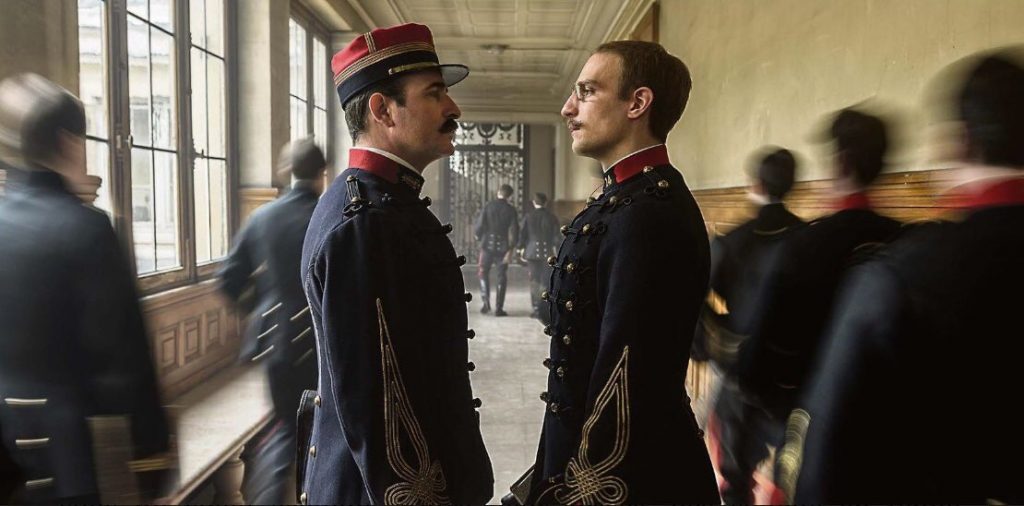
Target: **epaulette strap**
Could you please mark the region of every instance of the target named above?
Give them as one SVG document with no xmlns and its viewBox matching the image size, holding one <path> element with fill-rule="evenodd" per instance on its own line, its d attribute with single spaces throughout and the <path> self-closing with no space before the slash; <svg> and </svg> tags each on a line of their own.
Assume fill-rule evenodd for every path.
<svg viewBox="0 0 1024 506">
<path fill-rule="evenodd" d="M 346 180 L 347 190 L 350 197 L 350 202 L 345 207 L 343 213 L 347 216 L 357 213 L 372 205 L 371 202 L 363 198 L 361 194 L 358 179 L 353 175 L 349 175 Z"/>
<path fill-rule="evenodd" d="M 653 195 L 659 198 L 663 198 L 667 197 L 670 186 L 669 182 L 662 177 L 660 173 L 651 166 L 646 166 L 642 172 L 651 184 L 644 189 L 644 194 Z"/>
</svg>

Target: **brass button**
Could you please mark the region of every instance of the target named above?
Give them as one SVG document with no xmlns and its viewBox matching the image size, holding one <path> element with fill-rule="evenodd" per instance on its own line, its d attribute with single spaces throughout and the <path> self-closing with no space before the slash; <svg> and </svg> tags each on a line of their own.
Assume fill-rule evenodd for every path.
<svg viewBox="0 0 1024 506">
<path fill-rule="evenodd" d="M 563 343 L 567 346 L 571 345 L 572 340 L 571 335 L 567 334 L 562 337 L 562 338 Z"/>
<path fill-rule="evenodd" d="M 352 175 L 349 175 L 346 180 L 347 182 L 351 182 L 356 181 L 356 176 Z"/>
<path fill-rule="evenodd" d="M 467 260 L 467 258 L 463 255 L 461 255 L 456 259 L 458 266 L 462 266 L 466 264 Z"/>
<path fill-rule="evenodd" d="M 554 403 L 549 404 L 549 411 L 554 414 L 556 414 L 559 412 L 560 408 L 559 404 L 555 402 L 552 402 Z"/>
<path fill-rule="evenodd" d="M 553 335 L 554 331 L 553 327 L 549 325 L 550 326 L 545 326 L 543 330 L 544 334 L 551 336 Z"/>
<path fill-rule="evenodd" d="M 473 339 L 476 335 L 475 330 L 471 329 L 470 329 L 466 331 L 465 336 L 468 339 Z"/>
<path fill-rule="evenodd" d="M 474 371 L 476 368 L 475 363 L 471 362 L 468 362 L 466 368 L 467 366 L 467 370 L 470 372 Z"/>
<path fill-rule="evenodd" d="M 653 167 L 648 165 L 643 168 L 643 172 L 646 173 L 653 171 Z"/>
<path fill-rule="evenodd" d="M 317 394 L 314 398 L 314 404 L 316 407 L 320 407 L 322 402 L 321 399 L 322 398 L 318 395 Z"/>
<path fill-rule="evenodd" d="M 565 302 L 565 309 L 570 312 L 574 310 L 574 305 L 573 301 L 570 300 Z"/>
<path fill-rule="evenodd" d="M 591 228 L 592 228 L 590 224 L 585 224 L 581 230 L 582 234 L 586 234 L 590 232 Z"/>
<path fill-rule="evenodd" d="M 569 227 L 568 225 L 564 225 L 560 228 L 560 232 L 564 235 L 568 235 L 569 231 Z"/>
<path fill-rule="evenodd" d="M 541 392 L 539 396 L 540 400 L 547 402 L 549 399 L 549 393 L 546 391 L 542 392 Z"/>
<path fill-rule="evenodd" d="M 428 196 L 421 199 L 421 201 L 425 206 L 430 206 L 432 203 L 432 199 Z"/>
<path fill-rule="evenodd" d="M 566 271 L 569 273 L 573 273 L 575 270 L 575 264 L 573 263 L 569 263 L 566 267 Z"/>
<path fill-rule="evenodd" d="M 358 203 L 360 202 L 360 198 L 358 197 L 352 197 L 351 202 L 354 203 Z"/>
<path fill-rule="evenodd" d="M 566 372 L 564 367 L 559 367 L 555 370 L 556 374 L 560 379 L 564 377 Z"/>
<path fill-rule="evenodd" d="M 473 404 L 474 408 L 478 408 L 482 407 L 482 400 L 478 398 L 474 398 L 472 402 L 473 402 Z"/>
<path fill-rule="evenodd" d="M 617 196 L 612 196 L 611 198 L 610 196 L 609 202 L 610 204 L 615 205 L 618 201 L 618 200 Z"/>
<path fill-rule="evenodd" d="M 549 300 L 550 296 L 549 292 L 545 290 L 545 291 L 542 292 L 541 295 L 542 300 L 547 301 Z"/>
<path fill-rule="evenodd" d="M 315 458 L 316 456 L 317 451 L 315 446 L 311 446 L 308 451 L 308 452 L 310 456 L 311 457 Z"/>
<path fill-rule="evenodd" d="M 472 293 L 468 292 L 467 291 L 464 295 L 465 300 L 467 303 L 472 301 L 473 295 L 472 297 Z"/>
<path fill-rule="evenodd" d="M 658 182 L 658 187 L 662 189 L 666 189 L 669 188 L 670 184 L 669 185 L 668 181 L 662 180 Z"/>
<path fill-rule="evenodd" d="M 303 492 L 299 497 L 300 503 L 304 505 L 308 504 L 308 497 L 307 493 Z"/>
<path fill-rule="evenodd" d="M 547 262 L 550 266 L 554 266 L 557 262 L 557 256 L 552 255 L 548 257 Z"/>
<path fill-rule="evenodd" d="M 446 224 L 442 227 L 442 231 L 444 234 L 448 234 L 452 232 L 453 228 L 453 224 L 449 223 L 447 224 Z"/>
<path fill-rule="evenodd" d="M 546 368 L 550 369 L 552 364 L 552 362 L 551 358 L 545 358 L 542 363 L 542 365 Z"/>
</svg>

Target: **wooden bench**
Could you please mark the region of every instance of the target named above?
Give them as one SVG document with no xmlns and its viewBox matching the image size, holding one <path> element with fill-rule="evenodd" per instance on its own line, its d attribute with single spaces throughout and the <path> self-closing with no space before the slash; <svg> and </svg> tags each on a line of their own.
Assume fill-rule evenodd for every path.
<svg viewBox="0 0 1024 506">
<path fill-rule="evenodd" d="M 246 444 L 272 420 L 273 412 L 263 366 L 249 366 L 230 366 L 174 400 L 168 409 L 173 421 L 179 459 L 179 481 L 166 501 L 167 504 L 180 504 L 211 479 L 215 490 L 214 504 L 244 504 L 240 490 L 243 476 L 243 464 L 239 457 Z"/>
</svg>

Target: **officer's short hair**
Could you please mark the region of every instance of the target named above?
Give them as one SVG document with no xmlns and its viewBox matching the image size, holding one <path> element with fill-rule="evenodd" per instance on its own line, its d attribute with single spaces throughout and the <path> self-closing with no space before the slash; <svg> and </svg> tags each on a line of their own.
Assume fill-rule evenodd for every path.
<svg viewBox="0 0 1024 506">
<path fill-rule="evenodd" d="M 369 113 L 369 98 L 376 93 L 380 93 L 386 97 L 393 99 L 401 106 L 405 106 L 404 80 L 399 76 L 376 83 L 353 95 L 343 106 L 346 122 L 352 141 L 357 141 L 359 136 L 365 132 L 367 117 Z"/>
<path fill-rule="evenodd" d="M 614 41 L 603 44 L 597 48 L 596 53 L 610 53 L 618 55 L 622 63 L 622 71 L 619 86 L 619 99 L 628 100 L 633 91 L 641 87 L 648 87 L 653 91 L 654 101 L 649 110 L 649 121 L 651 134 L 662 142 L 666 141 L 668 134 L 681 117 L 687 104 L 692 85 L 692 81 L 688 68 L 680 59 L 666 51 L 660 44 L 641 41 Z"/>
<path fill-rule="evenodd" d="M 81 102 L 67 90 L 36 74 L 19 74 L 0 82 L 0 143 L 26 161 L 40 163 L 47 161 L 57 154 L 60 147 L 61 134 L 65 133 L 80 137 L 85 137 L 86 123 L 84 108 Z"/>
<path fill-rule="evenodd" d="M 548 198 L 546 194 L 541 192 L 536 192 L 533 197 L 533 203 L 539 206 L 544 206 L 548 203 Z"/>
<path fill-rule="evenodd" d="M 282 169 L 289 170 L 295 179 L 302 180 L 313 180 L 319 178 L 326 167 L 326 161 L 322 150 L 316 145 L 310 136 L 293 142 L 285 146 L 280 156 L 279 164 Z"/>
<path fill-rule="evenodd" d="M 974 66 L 960 86 L 957 98 L 958 113 L 965 126 L 969 157 L 989 165 L 1024 167 L 1024 68 L 1006 52 L 991 55 L 984 58 Z"/>
<path fill-rule="evenodd" d="M 835 143 L 837 153 L 851 171 L 855 181 L 862 185 L 869 185 L 881 173 L 885 165 L 885 158 L 889 145 L 888 129 L 886 124 L 881 118 L 850 107 L 839 111 L 833 118 L 827 137 Z"/>
<path fill-rule="evenodd" d="M 503 198 L 507 198 L 513 194 L 513 189 L 510 185 L 506 184 L 502 184 L 499 188 L 498 195 Z"/>
<path fill-rule="evenodd" d="M 763 190 L 769 197 L 781 200 L 793 187 L 797 163 L 795 157 L 789 150 L 775 146 L 766 146 L 758 151 L 754 156 L 753 173 Z"/>
</svg>

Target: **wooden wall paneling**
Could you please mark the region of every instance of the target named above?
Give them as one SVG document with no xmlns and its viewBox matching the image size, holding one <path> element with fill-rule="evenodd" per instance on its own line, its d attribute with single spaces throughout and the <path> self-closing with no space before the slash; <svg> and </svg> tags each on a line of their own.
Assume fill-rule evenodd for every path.
<svg viewBox="0 0 1024 506">
<path fill-rule="evenodd" d="M 239 190 L 240 206 L 240 210 L 239 215 L 240 223 L 244 223 L 251 213 L 261 206 L 272 201 L 278 197 L 279 193 L 279 189 L 271 187 L 272 188 L 243 188 Z"/>
</svg>

